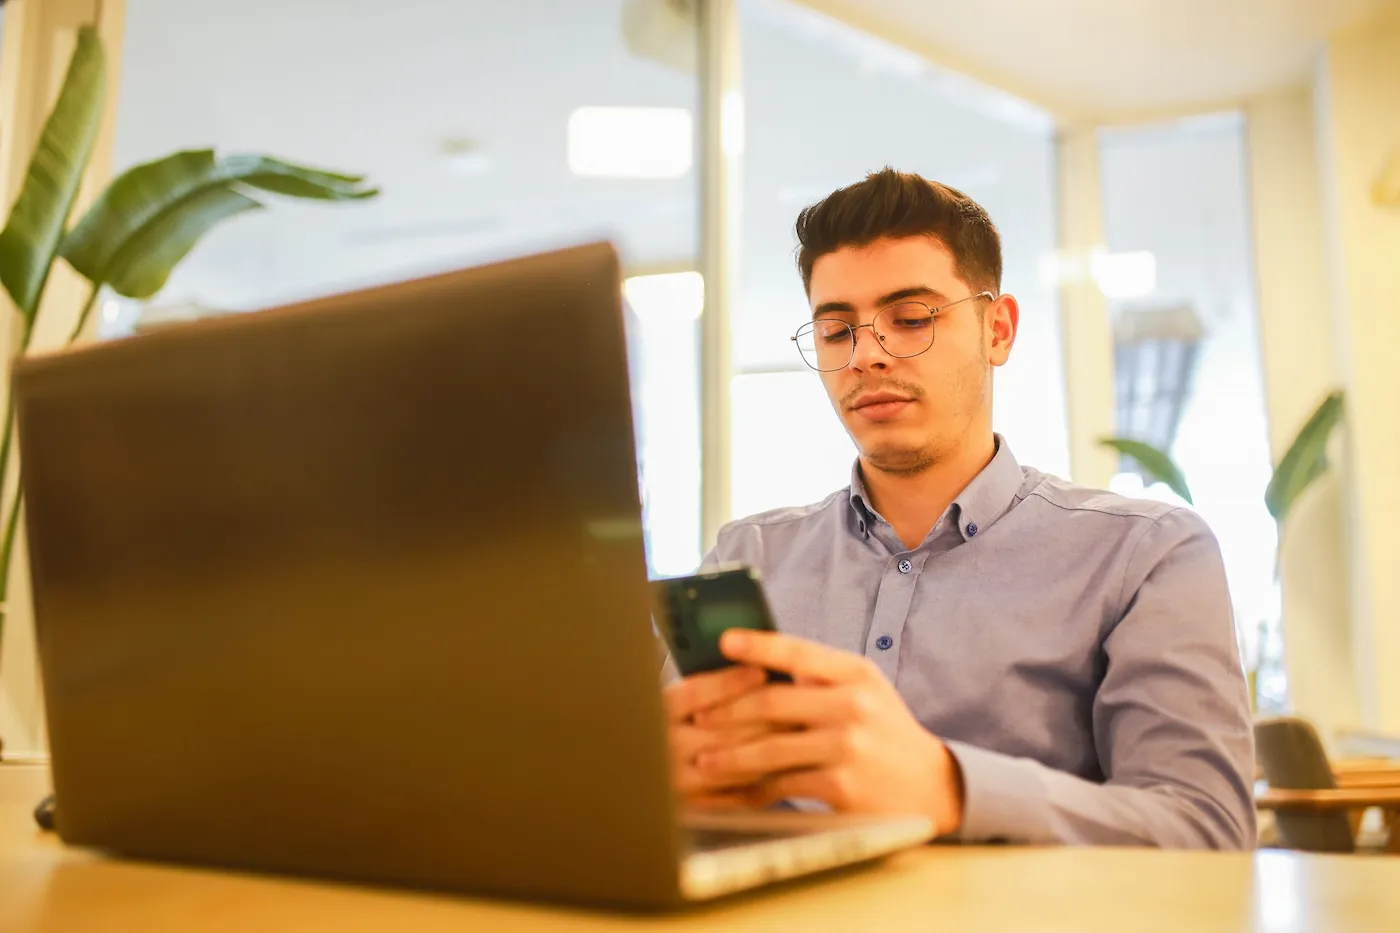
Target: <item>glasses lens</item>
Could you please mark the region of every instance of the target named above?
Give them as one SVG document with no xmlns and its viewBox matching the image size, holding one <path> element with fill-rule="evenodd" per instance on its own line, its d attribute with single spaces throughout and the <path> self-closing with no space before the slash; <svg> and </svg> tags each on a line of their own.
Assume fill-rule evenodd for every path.
<svg viewBox="0 0 1400 933">
<path fill-rule="evenodd" d="M 912 357 L 927 351 L 933 343 L 934 327 L 933 315 L 928 307 L 917 303 L 906 303 L 887 307 L 878 314 L 873 323 L 886 351 L 897 357 Z"/>
<path fill-rule="evenodd" d="M 797 346 L 806 364 L 819 371 L 831 371 L 844 368 L 850 361 L 852 344 L 851 329 L 844 322 L 833 320 L 817 320 L 801 328 L 796 337 Z"/>
</svg>

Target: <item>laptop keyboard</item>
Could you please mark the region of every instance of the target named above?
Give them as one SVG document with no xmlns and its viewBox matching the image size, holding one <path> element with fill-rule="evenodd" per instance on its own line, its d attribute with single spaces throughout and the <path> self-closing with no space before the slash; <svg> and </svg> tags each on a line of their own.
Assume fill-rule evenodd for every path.
<svg viewBox="0 0 1400 933">
<path fill-rule="evenodd" d="M 686 828 L 684 832 L 688 850 L 694 852 L 716 851 L 743 845 L 767 842 L 810 835 L 812 830 L 786 830 L 764 831 L 704 828 Z"/>
</svg>

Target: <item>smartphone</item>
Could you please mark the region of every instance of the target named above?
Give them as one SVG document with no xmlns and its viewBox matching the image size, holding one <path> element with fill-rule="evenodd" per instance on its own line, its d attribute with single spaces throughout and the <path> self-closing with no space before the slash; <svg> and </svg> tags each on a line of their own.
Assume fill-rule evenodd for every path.
<svg viewBox="0 0 1400 933">
<path fill-rule="evenodd" d="M 756 569 L 744 565 L 725 565 L 687 576 L 653 581 L 654 615 L 658 630 L 669 647 L 673 661 L 683 676 L 721 669 L 733 664 L 719 649 L 722 632 L 735 627 L 768 631 L 777 630 Z M 769 682 L 790 682 L 791 678 L 785 674 L 769 672 Z"/>
</svg>

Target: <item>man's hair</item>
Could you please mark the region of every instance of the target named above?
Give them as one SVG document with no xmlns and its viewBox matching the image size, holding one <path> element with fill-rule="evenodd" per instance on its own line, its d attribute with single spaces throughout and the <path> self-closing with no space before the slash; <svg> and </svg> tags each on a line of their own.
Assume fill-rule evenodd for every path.
<svg viewBox="0 0 1400 933">
<path fill-rule="evenodd" d="M 800 212 L 795 225 L 799 246 L 797 261 L 804 287 L 809 293 L 812 272 L 816 259 L 845 247 L 864 247 L 879 239 L 930 236 L 942 242 L 953 255 L 956 273 L 975 290 L 1000 291 L 1002 264 L 1000 236 L 986 211 L 968 196 L 946 185 L 887 167 L 869 174 L 864 180 L 838 190 Z"/>
</svg>

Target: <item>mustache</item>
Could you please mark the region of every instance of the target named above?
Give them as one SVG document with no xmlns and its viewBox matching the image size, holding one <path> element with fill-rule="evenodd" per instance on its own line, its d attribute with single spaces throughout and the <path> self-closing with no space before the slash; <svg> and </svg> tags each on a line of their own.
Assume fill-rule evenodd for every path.
<svg viewBox="0 0 1400 933">
<path fill-rule="evenodd" d="M 860 381 L 841 397 L 840 404 L 842 409 L 849 409 L 852 403 L 860 396 L 870 392 L 880 392 L 885 391 L 897 393 L 916 400 L 924 397 L 925 393 L 920 386 L 895 379 L 885 379 L 876 381 Z"/>
</svg>

